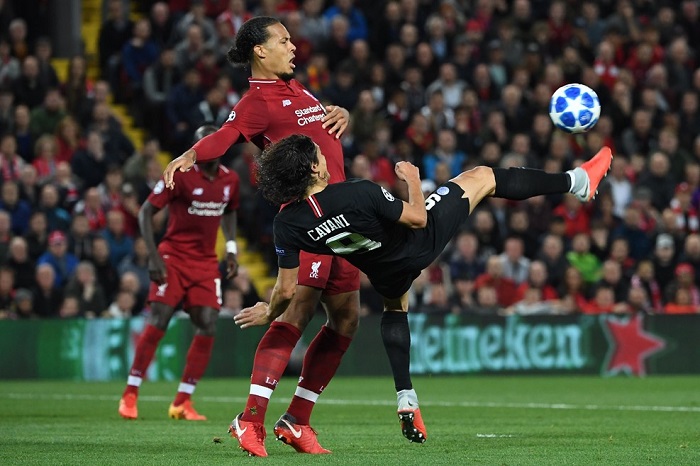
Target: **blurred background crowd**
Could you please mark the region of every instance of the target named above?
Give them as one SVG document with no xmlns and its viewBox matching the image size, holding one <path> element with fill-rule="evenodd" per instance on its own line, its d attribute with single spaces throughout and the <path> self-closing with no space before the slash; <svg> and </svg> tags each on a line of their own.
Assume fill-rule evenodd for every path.
<svg viewBox="0 0 700 466">
<path fill-rule="evenodd" d="M 0 317 L 128 316 L 149 312 L 145 298 L 149 284 L 146 249 L 137 226 L 137 211 L 162 173 L 158 155 L 164 150 L 175 156 L 190 146 L 194 130 L 203 123 L 222 124 L 247 87 L 248 70 L 228 65 L 225 55 L 240 24 L 257 15 L 276 16 L 285 24 L 296 47 L 296 77 L 322 101 L 348 108 L 352 121 L 343 139 L 347 177 L 371 179 L 402 196 L 392 168 L 395 162 L 407 159 L 421 168 L 425 193 L 464 170 L 479 165 L 506 167 L 525 166 L 560 172 L 578 165 L 607 144 L 615 153 L 612 169 L 594 202 L 583 205 L 571 195 L 538 197 L 520 203 L 491 198 L 478 207 L 443 256 L 424 272 L 411 289 L 412 312 L 448 314 L 633 313 L 692 313 L 700 311 L 700 69 L 700 8 L 697 0 L 662 1 L 642 0 L 265 0 L 258 2 L 239 0 L 104 1 L 95 79 L 88 78 L 89 56 L 71 56 L 65 79 L 60 80 L 52 64 L 52 43 L 42 32 L 41 9 L 22 8 L 18 2 L 0 2 Z M 240 226 L 248 248 L 261 252 L 272 276 L 276 271 L 270 226 L 276 210 L 257 195 L 251 169 L 256 147 L 243 143 L 228 150 L 222 161 L 241 174 Z M 596 91 L 603 107 L 600 121 L 589 133 L 573 136 L 554 129 L 548 114 L 549 97 L 560 85 L 580 81 Z M 255 302 L 269 290 L 256 290 L 245 269 L 224 287 L 224 308 L 231 313 Z M 114 103 L 126 105 L 133 121 L 149 135 L 138 150 L 111 108 Z M 381 313 L 381 300 L 365 279 L 362 287 L 363 313 Z"/>
</svg>

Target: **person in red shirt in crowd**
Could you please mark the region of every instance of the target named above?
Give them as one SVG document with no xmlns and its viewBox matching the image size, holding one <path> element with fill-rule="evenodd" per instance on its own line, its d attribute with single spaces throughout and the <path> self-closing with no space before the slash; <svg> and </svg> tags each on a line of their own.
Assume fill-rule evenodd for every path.
<svg viewBox="0 0 700 466">
<path fill-rule="evenodd" d="M 696 306 L 700 306 L 700 290 L 695 283 L 695 272 L 693 266 L 684 262 L 677 265 L 675 269 L 676 278 L 668 284 L 665 293 L 667 302 L 673 302 L 677 297 L 678 290 L 681 289 L 687 290 L 690 298 L 690 304 Z"/>
<path fill-rule="evenodd" d="M 244 0 L 229 0 L 228 8 L 219 14 L 216 19 L 217 22 L 227 22 L 230 26 L 230 32 L 231 36 L 235 36 L 244 23 L 253 17 L 252 13 L 246 10 L 246 5 Z"/>
<path fill-rule="evenodd" d="M 565 235 L 569 238 L 573 238 L 574 235 L 581 232 L 586 233 L 590 233 L 590 215 L 588 211 L 581 202 L 577 200 L 574 196 L 565 195 L 561 204 L 554 209 L 553 214 L 563 218 L 566 226 L 565 231 Z"/>
<path fill-rule="evenodd" d="M 600 76 L 601 82 L 611 90 L 612 90 L 619 76 L 620 70 L 615 62 L 615 49 L 612 43 L 606 40 L 600 43 L 598 47 L 598 52 L 594 61 L 594 71 Z"/>
<path fill-rule="evenodd" d="M 331 380 L 357 328 L 360 308 L 358 271 L 342 258 L 302 253 L 296 294 L 288 310 L 272 323 L 258 345 L 254 362 L 248 401 L 244 411 L 234 419 L 229 432 L 239 441 L 242 449 L 255 456 L 266 456 L 264 420 L 269 401 L 288 363 L 292 351 L 314 313 L 319 301 L 323 302 L 329 320 L 311 343 L 305 355 L 300 381 L 287 411 L 275 426 L 275 435 L 293 446 L 297 451 L 316 454 L 330 452 L 320 446 L 309 424 L 310 415 L 318 397 Z M 294 78 L 295 47 L 286 29 L 277 19 L 261 16 L 247 21 L 239 29 L 234 46 L 227 53 L 232 63 L 251 67 L 250 89 L 234 107 L 227 120 L 217 132 L 204 138 L 169 164 L 164 173 L 165 187 L 173 189 L 178 181 L 172 178 L 176 171 L 186 171 L 196 163 L 219 158 L 225 149 L 236 143 L 250 141 L 262 147 L 297 132 L 313 138 L 326 156 L 332 184 L 345 180 L 343 155 L 340 139 L 350 121 L 347 109 L 332 105 L 324 106 Z M 405 313 L 390 312 L 396 320 L 385 319 L 384 326 L 409 328 Z"/>
<path fill-rule="evenodd" d="M 676 224 L 680 230 L 687 234 L 692 233 L 697 233 L 700 229 L 700 223 L 697 210 L 692 204 L 692 188 L 688 183 L 684 182 L 678 185 L 675 189 L 675 195 L 670 204 L 670 207 L 674 214 L 676 219 Z"/>
<path fill-rule="evenodd" d="M 530 265 L 528 279 L 519 285 L 517 289 L 517 301 L 523 300 L 527 291 L 530 289 L 539 289 L 541 292 L 540 301 L 553 301 L 559 298 L 557 291 L 546 281 L 548 280 L 547 269 L 544 263 L 540 261 L 533 261 Z"/>
<path fill-rule="evenodd" d="M 507 307 L 518 301 L 517 285 L 510 279 L 503 276 L 503 261 L 498 255 L 492 255 L 487 261 L 486 268 L 486 272 L 478 276 L 475 281 L 474 287 L 477 292 L 479 288 L 486 285 L 494 287 L 497 293 L 499 306 Z"/>
<path fill-rule="evenodd" d="M 148 300 L 151 304 L 151 312 L 136 347 L 134 358 L 125 389 L 119 404 L 119 414 L 126 419 L 138 419 L 137 403 L 138 391 L 160 341 L 164 335 L 179 302 L 183 301 L 183 306 L 197 329 L 188 353 L 180 385 L 168 412 L 170 418 L 198 421 L 207 419 L 193 408 L 191 397 L 199 379 L 204 375 L 212 351 L 219 310 L 222 302 L 221 281 L 215 248 L 218 229 L 220 223 L 226 240 L 227 279 L 235 276 L 237 270 L 235 237 L 236 233 L 236 211 L 239 201 L 239 179 L 236 173 L 220 165 L 219 159 L 194 165 L 191 171 L 176 174 L 177 187 L 167 190 L 163 179 L 158 182 L 139 212 L 139 224 L 149 252 L 149 273 L 152 280 Z M 169 209 L 168 226 L 164 237 L 156 248 L 154 235 L 153 216 L 167 205 Z M 202 126 L 195 133 L 195 138 L 199 139 L 216 131 L 216 126 Z"/>
<path fill-rule="evenodd" d="M 667 314 L 691 314 L 700 312 L 700 306 L 692 303 L 692 296 L 690 290 L 683 288 L 678 288 L 675 293 L 674 299 L 664 307 L 664 312 Z"/>
</svg>

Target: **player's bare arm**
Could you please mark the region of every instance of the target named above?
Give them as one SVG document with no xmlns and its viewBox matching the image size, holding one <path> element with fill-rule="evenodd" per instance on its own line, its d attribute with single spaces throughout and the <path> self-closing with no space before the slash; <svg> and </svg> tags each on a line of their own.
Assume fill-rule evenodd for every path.
<svg viewBox="0 0 700 466">
<path fill-rule="evenodd" d="M 342 107 L 333 105 L 330 105 L 326 107 L 327 114 L 321 120 L 323 124 L 322 126 L 324 129 L 328 129 L 328 134 L 335 134 L 336 139 L 339 139 L 343 134 L 349 123 L 349 114 L 348 110 Z"/>
<path fill-rule="evenodd" d="M 226 275 L 226 279 L 236 277 L 238 271 L 237 252 L 237 245 L 235 240 L 237 227 L 237 211 L 232 211 L 223 215 L 221 219 L 221 227 L 226 243 L 226 260 L 227 264 Z"/>
<path fill-rule="evenodd" d="M 426 227 L 427 221 L 427 212 L 425 206 L 425 201 L 422 193 L 420 176 L 418 168 L 409 162 L 402 161 L 397 163 L 395 167 L 395 171 L 398 179 L 406 182 L 408 186 L 408 202 L 403 202 L 403 210 L 398 222 L 410 228 L 418 229 Z"/>
<path fill-rule="evenodd" d="M 149 273 L 150 279 L 159 284 L 166 284 L 167 274 L 164 262 L 157 249 L 154 236 L 153 217 L 160 209 L 147 200 L 144 203 L 139 211 L 138 220 L 140 230 L 145 242 L 148 252 Z"/>
<path fill-rule="evenodd" d="M 166 187 L 170 189 L 174 189 L 174 175 L 177 170 L 184 172 L 188 171 L 195 163 L 197 159 L 197 154 L 193 149 L 189 149 L 181 155 L 170 162 L 164 171 L 163 175 Z"/>
<path fill-rule="evenodd" d="M 259 302 L 254 306 L 244 309 L 238 314 L 234 318 L 235 323 L 244 329 L 249 327 L 269 324 L 286 311 L 296 291 L 297 276 L 299 267 L 291 269 L 279 268 L 277 281 L 273 289 L 270 304 Z"/>
</svg>

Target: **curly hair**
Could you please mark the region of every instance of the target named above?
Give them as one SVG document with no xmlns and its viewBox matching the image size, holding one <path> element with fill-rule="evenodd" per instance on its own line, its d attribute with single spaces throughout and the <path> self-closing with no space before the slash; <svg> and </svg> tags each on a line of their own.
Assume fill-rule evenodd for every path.
<svg viewBox="0 0 700 466">
<path fill-rule="evenodd" d="M 270 36 L 269 32 L 267 28 L 272 25 L 279 23 L 279 20 L 272 17 L 263 16 L 252 18 L 244 23 L 236 34 L 234 43 L 227 53 L 227 58 L 233 65 L 244 66 L 249 65 L 252 61 L 254 47 L 267 41 Z"/>
<path fill-rule="evenodd" d="M 266 199 L 275 204 L 283 204 L 303 199 L 309 187 L 314 184 L 311 168 L 311 164 L 319 162 L 316 147 L 312 139 L 305 135 L 293 134 L 269 146 L 259 155 L 255 157 L 256 167 L 256 179 L 262 194 Z"/>
</svg>

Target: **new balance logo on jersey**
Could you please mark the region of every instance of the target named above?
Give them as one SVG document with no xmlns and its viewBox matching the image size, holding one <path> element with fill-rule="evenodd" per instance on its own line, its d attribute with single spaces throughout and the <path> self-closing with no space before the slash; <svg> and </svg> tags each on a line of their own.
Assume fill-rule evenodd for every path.
<svg viewBox="0 0 700 466">
<path fill-rule="evenodd" d="M 317 261 L 319 262 L 312 262 L 311 268 L 311 272 L 309 276 L 311 278 L 317 279 L 318 277 L 319 269 L 321 265 L 321 261 Z"/>
<path fill-rule="evenodd" d="M 165 283 L 158 286 L 158 290 L 156 294 L 156 295 L 161 297 L 165 296 L 165 293 L 168 285 L 169 284 Z"/>
<path fill-rule="evenodd" d="M 197 196 L 202 195 L 203 193 L 203 188 L 199 187 L 198 188 L 194 188 L 193 192 L 192 190 L 192 195 Z"/>
<path fill-rule="evenodd" d="M 291 100 L 289 99 L 284 99 L 282 102 L 283 107 L 285 107 L 291 105 Z"/>
</svg>

